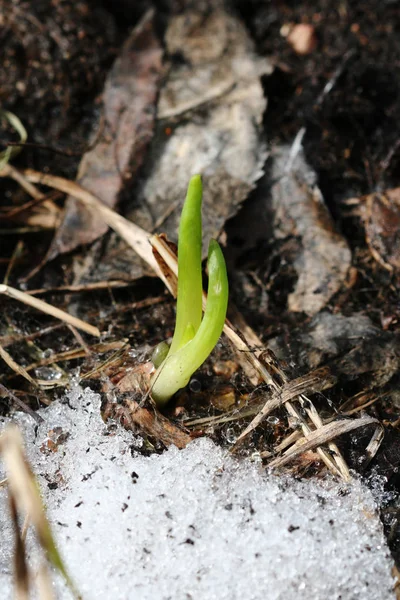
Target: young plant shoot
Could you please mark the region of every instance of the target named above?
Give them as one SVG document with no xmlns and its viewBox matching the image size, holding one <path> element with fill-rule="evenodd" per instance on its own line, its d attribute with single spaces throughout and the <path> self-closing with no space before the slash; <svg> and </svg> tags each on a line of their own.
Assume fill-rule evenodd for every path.
<svg viewBox="0 0 400 600">
<path fill-rule="evenodd" d="M 151 394 L 158 406 L 164 406 L 178 390 L 186 386 L 192 375 L 205 361 L 217 343 L 225 323 L 228 299 L 228 282 L 225 261 L 219 244 L 214 240 L 210 241 L 208 252 L 208 292 L 205 312 L 202 320 L 202 280 L 201 263 L 202 229 L 201 217 L 202 185 L 200 176 L 196 175 L 191 178 L 181 216 L 178 243 L 178 284 L 176 322 L 173 339 L 167 355 L 153 377 Z M 163 352 L 167 351 L 164 345 Z"/>
</svg>

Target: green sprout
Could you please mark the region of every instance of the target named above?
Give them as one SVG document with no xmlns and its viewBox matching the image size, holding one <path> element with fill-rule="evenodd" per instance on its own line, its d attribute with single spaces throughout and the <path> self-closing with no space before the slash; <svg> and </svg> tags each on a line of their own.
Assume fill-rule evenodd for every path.
<svg viewBox="0 0 400 600">
<path fill-rule="evenodd" d="M 195 175 L 190 180 L 180 222 L 178 244 L 178 284 L 176 322 L 174 334 L 170 348 L 165 345 L 157 347 L 154 361 L 156 367 L 161 362 L 152 380 L 151 394 L 158 406 L 164 406 L 178 390 L 186 386 L 192 375 L 205 361 L 217 343 L 225 322 L 228 300 L 228 282 L 225 262 L 221 248 L 215 240 L 210 241 L 208 252 L 208 296 L 204 315 L 202 319 L 202 277 L 201 262 L 202 230 L 201 215 L 202 189 L 201 176 Z"/>
</svg>

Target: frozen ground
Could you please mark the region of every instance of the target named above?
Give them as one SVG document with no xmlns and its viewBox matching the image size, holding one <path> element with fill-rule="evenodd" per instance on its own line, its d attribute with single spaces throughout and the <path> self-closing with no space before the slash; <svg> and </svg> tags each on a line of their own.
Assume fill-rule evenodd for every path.
<svg viewBox="0 0 400 600">
<path fill-rule="evenodd" d="M 40 412 L 45 421 L 38 429 L 29 416 L 19 415 L 18 420 L 23 428 L 29 457 L 40 481 L 57 541 L 67 566 L 85 600 L 236 600 L 336 600 L 393 600 L 391 571 L 392 565 L 371 494 L 357 481 L 351 487 L 332 482 L 298 481 L 263 474 L 258 465 L 235 461 L 206 439 L 195 441 L 182 451 L 172 449 L 160 456 L 142 457 L 134 452 L 141 440 L 120 429 L 106 428 L 99 415 L 99 397 L 91 391 L 76 387 L 63 402 L 58 402 Z M 6 491 L 0 488 L 0 599 L 12 598 L 11 577 L 12 536 L 7 513 Z M 58 598 L 69 599 L 69 593 L 58 584 Z"/>
</svg>

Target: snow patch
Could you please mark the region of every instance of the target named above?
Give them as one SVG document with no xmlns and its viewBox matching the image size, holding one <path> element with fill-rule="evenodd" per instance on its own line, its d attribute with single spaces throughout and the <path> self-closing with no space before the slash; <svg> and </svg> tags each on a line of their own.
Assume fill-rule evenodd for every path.
<svg viewBox="0 0 400 600">
<path fill-rule="evenodd" d="M 332 481 L 296 481 L 291 478 L 265 474 L 258 465 L 236 460 L 206 439 L 197 440 L 181 451 L 173 448 L 159 456 L 142 457 L 135 450 L 143 441 L 120 428 L 105 425 L 100 416 L 100 397 L 91 391 L 75 386 L 64 399 L 39 412 L 45 421 L 38 427 L 28 415 L 18 414 L 15 419 L 23 429 L 28 456 L 40 482 L 54 532 L 64 560 L 85 600 L 168 600 L 248 600 L 318 600 L 393 599 L 392 564 L 371 493 L 358 480 L 349 485 Z M 12 598 L 12 532 L 9 522 L 5 488 L 0 490 L 0 598 Z M 69 592 L 57 581 L 58 598 L 69 600 Z M 0 429 L 8 422 L 2 419 Z"/>
</svg>

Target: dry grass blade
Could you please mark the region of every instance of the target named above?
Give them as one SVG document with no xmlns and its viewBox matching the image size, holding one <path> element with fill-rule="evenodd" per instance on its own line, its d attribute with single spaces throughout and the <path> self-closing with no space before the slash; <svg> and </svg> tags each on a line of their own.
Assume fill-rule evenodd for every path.
<svg viewBox="0 0 400 600">
<path fill-rule="evenodd" d="M 45 420 L 33 410 L 24 402 L 10 390 L 0 383 L 0 397 L 5 398 L 9 398 L 21 409 L 25 412 L 29 414 L 37 423 L 41 423 Z"/>
<path fill-rule="evenodd" d="M 61 197 L 63 193 L 56 191 L 54 191 L 47 195 L 42 194 L 38 191 L 39 196 L 32 199 L 24 204 L 19 205 L 8 210 L 1 215 L 8 220 L 6 221 L 14 220 L 23 214 L 33 211 L 39 207 L 44 207 L 49 214 L 55 212 L 54 217 L 58 216 L 61 211 L 57 205 L 53 204 L 52 199 L 57 199 Z M 24 223 L 30 225 L 36 225 L 46 227 L 48 224 L 46 219 L 43 219 L 44 223 L 40 222 L 39 219 L 35 219 L 28 216 L 24 219 Z M 52 228 L 56 227 L 57 222 L 53 219 L 52 224 Z M 35 186 L 26 181 L 27 185 L 31 186 L 36 190 Z M 41 217 L 44 218 L 44 213 L 40 213 Z"/>
<path fill-rule="evenodd" d="M 49 571 L 46 567 L 46 563 L 42 562 L 39 567 L 36 580 L 40 600 L 55 600 L 56 598 L 53 589 L 53 587 Z"/>
<path fill-rule="evenodd" d="M 12 218 L 27 210 L 34 212 L 25 219 L 25 223 L 33 226 L 37 225 L 41 228 L 56 228 L 60 220 L 61 214 L 61 210 L 53 200 L 44 194 L 25 178 L 24 175 L 10 164 L 5 164 L 0 172 L 0 176 L 5 177 L 10 177 L 15 181 L 33 198 L 33 202 L 29 203 L 24 206 L 17 207 L 9 213 L 6 214 L 7 218 Z M 39 211 L 35 214 L 37 207 Z M 53 198 L 56 196 L 53 192 Z M 40 210 L 41 208 L 45 210 Z"/>
<path fill-rule="evenodd" d="M 259 350 L 262 346 L 261 341 L 252 329 L 244 322 L 243 318 L 239 314 L 240 327 L 241 331 L 245 331 L 246 337 L 250 344 L 257 349 L 250 358 L 255 369 L 259 372 L 261 376 L 275 391 L 279 391 L 284 383 L 288 382 L 288 378 L 271 352 Z M 317 451 L 321 458 L 331 471 L 338 474 L 345 480 L 350 480 L 350 475 L 348 467 L 336 445 L 331 441 L 329 445 L 330 455 L 324 448 L 318 448 Z M 302 408 L 308 416 L 315 427 L 319 428 L 324 425 L 312 402 L 303 394 L 300 394 L 296 399 L 300 402 Z M 310 434 L 312 429 L 302 415 L 290 400 L 285 402 L 284 406 L 289 415 L 299 422 L 301 428 L 304 434 Z M 265 373 L 268 373 L 269 382 L 265 376 Z"/>
<path fill-rule="evenodd" d="M 323 422 L 316 409 L 312 402 L 302 393 L 298 398 L 299 401 L 303 410 L 306 412 L 310 419 L 317 428 L 321 428 L 324 426 Z M 332 455 L 335 462 L 340 472 L 345 480 L 350 480 L 351 478 L 349 470 L 347 464 L 344 459 L 337 446 L 333 441 L 330 441 L 328 445 L 329 450 Z M 319 454 L 321 454 L 321 449 L 318 449 Z"/>
<path fill-rule="evenodd" d="M 50 564 L 61 574 L 69 588 L 75 598 L 80 598 L 66 569 L 56 546 L 49 523 L 46 517 L 38 486 L 31 469 L 25 457 L 21 435 L 17 427 L 9 426 L 0 437 L 0 451 L 7 469 L 9 491 L 14 501 L 18 512 L 27 514 L 35 529 L 36 533 L 41 546 Z"/>
<path fill-rule="evenodd" d="M 72 293 L 87 292 L 98 290 L 107 290 L 115 288 L 124 288 L 132 285 L 130 281 L 116 280 L 109 280 L 107 281 L 101 281 L 88 284 L 74 285 L 66 285 L 55 287 L 50 287 L 31 290 L 27 292 L 30 295 L 35 295 L 51 293 L 61 293 L 68 292 Z"/>
<path fill-rule="evenodd" d="M 382 425 L 379 427 L 377 427 L 365 451 L 366 457 L 365 461 L 363 463 L 363 469 L 365 469 L 376 455 L 383 441 L 385 433 L 384 427 Z"/>
<path fill-rule="evenodd" d="M 0 336 L 0 342 L 3 347 L 7 347 L 11 345 L 22 341 L 26 342 L 30 342 L 42 337 L 43 336 L 56 331 L 65 325 L 62 323 L 57 323 L 49 326 L 41 328 L 37 330 L 30 334 L 18 333 L 9 334 L 9 335 Z"/>
<path fill-rule="evenodd" d="M 38 379 L 36 380 L 32 378 L 25 368 L 18 364 L 4 348 L 0 344 L 0 356 L 9 367 L 13 370 L 16 375 L 19 375 L 26 379 L 33 387 L 38 388 L 38 387 L 43 388 L 49 389 L 66 385 L 68 383 L 68 379 L 66 376 L 55 381 L 51 381 Z M 45 399 L 42 397 L 43 402 L 47 403 Z M 17 403 L 21 405 L 21 402 L 17 402 Z"/>
<path fill-rule="evenodd" d="M 1 168 L 0 173 L 2 177 L 10 177 L 20 185 L 30 196 L 36 200 L 41 200 L 46 196 L 36 188 L 33 184 L 26 180 L 22 173 L 10 165 L 6 165 Z"/>
<path fill-rule="evenodd" d="M 364 416 L 357 419 L 349 420 L 336 420 L 304 436 L 305 440 L 302 438 L 282 456 L 271 461 L 268 466 L 272 468 L 282 467 L 304 453 L 312 449 L 315 449 L 325 444 L 343 434 L 358 428 L 373 424 L 377 425 L 380 429 L 380 423 L 374 417 Z"/>
<path fill-rule="evenodd" d="M 281 443 L 274 447 L 274 451 L 264 451 L 262 455 L 264 459 L 265 458 L 274 457 L 279 454 L 284 450 L 302 438 L 303 433 L 299 430 L 295 430 L 290 434 L 286 437 L 284 439 Z"/>
<path fill-rule="evenodd" d="M 98 328 L 87 323 L 69 314 L 64 311 L 53 306 L 37 298 L 33 297 L 26 293 L 4 284 L 0 284 L 0 294 L 4 294 L 10 297 L 58 319 L 96 337 L 100 337 L 100 332 Z"/>
<path fill-rule="evenodd" d="M 329 385 L 334 383 L 335 379 L 330 375 L 326 369 L 321 369 L 311 373 L 306 376 L 295 379 L 285 383 L 281 389 L 274 392 L 272 398 L 268 399 L 260 411 L 245 430 L 239 436 L 232 450 L 235 450 L 252 431 L 261 424 L 262 421 L 272 412 L 281 405 L 306 392 L 314 392 L 321 391 Z"/>
<path fill-rule="evenodd" d="M 349 416 L 356 413 L 364 410 L 376 402 L 384 396 L 382 395 L 377 395 L 375 391 L 369 391 L 363 390 L 355 395 L 349 398 L 339 406 L 339 412 L 344 415 Z"/>
<path fill-rule="evenodd" d="M 277 408 L 289 400 L 293 399 L 303 392 L 314 392 L 321 391 L 334 384 L 336 380 L 333 376 L 329 374 L 327 369 L 322 368 L 286 383 L 279 391 L 275 391 L 265 404 L 262 402 L 241 408 L 236 408 L 232 411 L 222 415 L 206 417 L 185 421 L 184 423 L 186 427 L 196 427 L 204 425 L 217 425 L 250 417 L 257 415 L 257 419 L 253 420 L 251 426 L 250 425 L 240 434 L 231 450 L 233 452 L 248 435 L 272 412 Z M 297 436 L 302 435 L 298 431 Z"/>
<path fill-rule="evenodd" d="M 24 368 L 14 361 L 10 354 L 0 345 L 0 356 L 4 361 L 13 371 L 27 380 L 32 386 L 37 388 L 38 384 Z"/>
<path fill-rule="evenodd" d="M 0 118 L 6 119 L 10 125 L 18 134 L 20 138 L 20 142 L 23 144 L 27 141 L 27 132 L 25 128 L 19 118 L 12 112 L 1 109 L 0 112 Z M 4 151 L 0 152 L 0 168 L 8 163 L 10 160 L 21 152 L 21 148 L 8 146 Z"/>
<path fill-rule="evenodd" d="M 76 329 L 76 328 L 69 324 L 68 323 L 68 327 L 74 336 L 81 348 L 84 352 L 86 356 L 91 356 L 91 352 L 88 346 L 80 334 Z"/>
<path fill-rule="evenodd" d="M 396 596 L 396 600 L 400 600 L 400 572 L 395 565 L 392 570 L 392 575 L 395 581 L 394 587 L 394 591 Z"/>
<path fill-rule="evenodd" d="M 8 284 L 8 281 L 18 259 L 21 257 L 23 253 L 24 243 L 22 240 L 19 240 L 16 245 L 13 252 L 8 265 L 3 281 L 4 284 Z"/>
<path fill-rule="evenodd" d="M 88 372 L 81 375 L 81 379 L 89 379 L 98 376 L 100 377 L 105 370 L 109 367 L 114 364 L 118 364 L 123 356 L 126 350 L 129 346 L 129 342 L 125 342 L 120 346 L 116 346 L 116 351 L 104 361 L 96 365 L 93 369 Z"/>
<path fill-rule="evenodd" d="M 252 416 L 260 410 L 261 406 L 259 405 L 255 405 L 250 408 L 234 409 L 234 410 L 223 415 L 214 416 L 199 418 L 191 420 L 183 421 L 184 426 L 190 428 L 196 428 L 208 425 L 216 426 L 222 424 L 247 418 Z"/>
<path fill-rule="evenodd" d="M 153 254 L 159 268 L 163 275 L 164 281 L 168 282 L 167 287 L 175 299 L 177 295 L 177 259 L 176 252 L 172 249 L 164 235 L 155 235 L 150 238 Z"/>
<path fill-rule="evenodd" d="M 10 494 L 9 499 L 11 518 L 13 524 L 15 541 L 14 558 L 14 575 L 15 597 L 18 600 L 29 600 L 29 572 L 26 559 L 25 546 L 25 541 L 21 533 L 18 520 L 18 513 L 15 498 Z"/>
<path fill-rule="evenodd" d="M 151 247 L 149 243 L 150 234 L 146 231 L 126 219 L 111 209 L 102 202 L 94 195 L 77 183 L 60 177 L 42 173 L 29 169 L 22 171 L 22 175 L 30 182 L 47 186 L 56 189 L 72 196 L 93 210 L 104 219 L 105 223 L 121 236 L 133 249 L 155 272 L 164 282 L 169 289 L 168 283 L 160 269 L 153 255 Z M 2 170 L 0 176 L 9 175 Z"/>
<path fill-rule="evenodd" d="M 350 473 L 347 465 L 336 445 L 332 441 L 329 444 L 329 452 L 322 448 L 317 448 L 318 453 L 326 465 L 334 472 L 339 473 L 344 480 L 350 480 Z M 278 391 L 284 383 L 288 382 L 288 378 L 284 372 L 280 367 L 278 362 L 270 351 L 259 352 L 259 357 L 272 374 L 273 380 L 273 388 Z M 303 393 L 296 398 L 314 426 L 318 429 L 323 426 L 323 422 L 311 401 Z M 291 401 L 286 401 L 284 406 L 290 416 L 294 417 L 299 423 L 304 435 L 308 435 L 313 431 L 307 422 Z M 254 334 L 254 338 L 258 339 Z"/>
<path fill-rule="evenodd" d="M 59 353 L 26 366 L 25 369 L 28 372 L 34 369 L 48 365 L 55 364 L 61 361 L 66 361 L 75 360 L 86 356 L 87 352 L 81 348 L 76 348 L 78 349 L 69 350 Z M 119 350 L 127 346 L 126 340 L 107 343 L 101 343 L 90 346 L 89 349 L 93 353 L 103 354 L 115 350 Z M 0 393 L 1 391 L 1 383 L 0 385 Z"/>
</svg>

